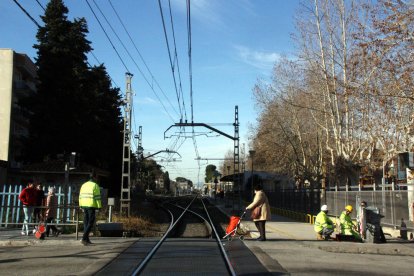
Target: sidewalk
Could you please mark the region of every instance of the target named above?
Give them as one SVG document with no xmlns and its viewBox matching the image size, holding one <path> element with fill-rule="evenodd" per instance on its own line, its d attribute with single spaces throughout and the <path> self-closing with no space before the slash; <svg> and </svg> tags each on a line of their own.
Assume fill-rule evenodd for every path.
<svg viewBox="0 0 414 276">
<path fill-rule="evenodd" d="M 123 251 L 135 242 L 140 238 L 97 237 L 91 237 L 93 244 L 88 246 L 83 245 L 77 240 L 75 234 L 62 234 L 57 237 L 49 237 L 42 240 L 36 239 L 33 235 L 25 236 L 20 235 L 21 229 L 0 229 L 0 246 L 2 269 L 1 275 L 93 275 L 119 255 Z"/>
<path fill-rule="evenodd" d="M 313 225 L 308 223 L 300 222 L 281 216 L 272 214 L 272 219 L 266 222 L 266 237 L 268 241 L 298 241 L 305 246 L 315 248 L 329 252 L 342 253 L 375 254 L 401 256 L 414 256 L 414 243 L 387 236 L 387 243 L 383 244 L 346 242 L 330 241 L 316 241 L 316 235 L 313 229 Z M 250 213 L 248 212 L 242 221 L 241 228 L 248 230 L 252 239 L 259 237 L 259 234 L 254 223 L 249 217 Z M 217 199 L 217 201 L 211 200 L 211 203 L 214 204 L 226 214 L 230 216 L 233 208 L 225 208 L 224 200 Z M 257 244 L 261 244 L 259 241 Z"/>
</svg>

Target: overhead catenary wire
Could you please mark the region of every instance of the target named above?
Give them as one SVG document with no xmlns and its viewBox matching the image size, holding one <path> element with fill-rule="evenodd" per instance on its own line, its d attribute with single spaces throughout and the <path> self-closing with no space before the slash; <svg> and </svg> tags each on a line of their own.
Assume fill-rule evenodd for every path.
<svg viewBox="0 0 414 276">
<path fill-rule="evenodd" d="M 44 12 L 45 10 L 45 9 L 43 5 L 37 0 L 36 1 L 38 4 L 43 10 Z"/>
<path fill-rule="evenodd" d="M 184 117 L 186 121 L 187 119 L 187 114 L 185 105 L 185 101 L 182 84 L 180 68 L 179 63 L 180 65 L 178 56 L 176 39 L 175 32 L 174 23 L 172 13 L 171 2 L 172 1 L 168 0 L 169 4 L 169 12 L 170 16 L 171 30 L 173 39 L 174 47 L 174 59 L 177 66 L 177 70 L 179 81 L 179 91 L 182 102 L 184 113 Z"/>
<path fill-rule="evenodd" d="M 124 61 L 120 55 L 118 51 L 110 38 L 105 29 L 101 23 L 99 19 L 95 13 L 88 0 L 85 0 L 89 8 L 93 14 L 94 16 L 104 33 L 117 55 L 127 72 L 130 73 L 130 71 L 126 65 Z"/>
<path fill-rule="evenodd" d="M 188 49 L 189 69 L 190 89 L 191 113 L 191 122 L 194 122 L 193 101 L 193 94 L 192 75 L 192 57 L 191 28 L 191 15 L 190 0 L 187 0 L 187 23 L 188 43 Z"/>
<path fill-rule="evenodd" d="M 150 87 L 152 88 L 152 86 L 149 82 L 145 75 L 140 68 L 135 60 L 115 30 L 112 26 L 112 25 L 107 18 L 98 5 L 95 0 L 92 0 L 95 5 L 102 16 L 122 46 L 132 61 L 135 65 L 139 72 L 145 80 Z M 167 109 L 154 89 L 152 89 L 153 92 L 156 97 L 163 107 L 165 111 L 174 123 L 174 120 L 170 113 L 169 113 Z"/>
<path fill-rule="evenodd" d="M 191 26 L 191 11 L 190 0 L 187 0 L 187 24 L 188 44 L 188 48 L 189 70 L 190 95 L 191 115 L 191 122 L 194 122 L 194 113 L 193 98 L 193 94 L 192 73 L 192 47 Z M 199 182 L 201 164 L 200 163 L 200 158 L 197 145 L 195 134 L 194 127 L 192 127 L 193 136 L 192 138 L 195 151 L 197 159 L 198 166 L 199 168 L 198 172 L 197 181 Z"/>
<path fill-rule="evenodd" d="M 41 27 L 37 21 L 23 8 L 17 0 L 13 0 L 16 4 L 30 19 L 38 28 L 42 28 Z"/>
<path fill-rule="evenodd" d="M 122 20 L 117 11 L 110 0 L 108 0 L 109 3 L 111 7 L 118 19 L 121 25 L 126 33 L 144 65 L 151 77 L 151 78 L 155 83 L 176 114 L 179 115 L 178 111 L 175 108 L 168 97 L 167 96 L 157 80 L 154 76 L 152 72 L 146 62 L 131 36 L 125 25 Z M 153 85 L 150 84 L 148 80 L 146 80 L 151 89 L 153 89 Z"/>
<path fill-rule="evenodd" d="M 170 63 L 170 66 L 172 73 L 174 85 L 175 90 L 180 113 L 180 119 L 182 122 L 183 118 L 183 111 L 181 107 L 180 94 L 177 87 L 177 81 L 175 75 L 174 64 L 172 59 L 170 47 L 167 33 L 166 26 L 164 18 L 163 9 L 162 10 L 161 0 L 158 0 L 159 8 L 161 16 L 164 34 Z"/>
</svg>

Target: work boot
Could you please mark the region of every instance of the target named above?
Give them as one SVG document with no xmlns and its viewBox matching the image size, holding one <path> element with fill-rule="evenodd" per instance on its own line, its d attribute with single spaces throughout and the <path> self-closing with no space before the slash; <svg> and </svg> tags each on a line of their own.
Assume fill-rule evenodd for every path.
<svg viewBox="0 0 414 276">
<path fill-rule="evenodd" d="M 317 233 L 317 240 L 325 240 L 323 236 L 319 233 Z"/>
</svg>

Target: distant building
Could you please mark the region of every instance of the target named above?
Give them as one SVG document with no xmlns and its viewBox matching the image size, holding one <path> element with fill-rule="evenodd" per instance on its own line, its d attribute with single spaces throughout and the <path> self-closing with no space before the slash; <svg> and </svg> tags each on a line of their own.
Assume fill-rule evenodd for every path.
<svg viewBox="0 0 414 276">
<path fill-rule="evenodd" d="M 155 180 L 156 187 L 154 188 L 159 191 L 163 191 L 164 189 L 164 180 L 163 176 L 161 176 L 159 177 Z"/>
<path fill-rule="evenodd" d="M 17 182 L 21 181 L 18 176 L 14 177 L 14 173 L 19 171 L 22 167 L 23 141 L 29 134 L 28 110 L 23 108 L 21 104 L 21 100 L 36 92 L 36 86 L 37 70 L 36 66 L 27 55 L 14 52 L 12 49 L 0 49 L 0 185 L 5 184 L 8 179 Z"/>
<path fill-rule="evenodd" d="M 253 171 L 254 179 L 258 178 L 262 182 L 264 191 L 272 192 L 281 189 L 292 189 L 295 187 L 293 179 L 286 175 L 274 173 L 258 171 Z M 236 181 L 236 177 L 233 175 L 228 175 L 221 178 L 217 186 L 217 189 L 220 189 L 232 191 L 233 189 L 233 181 Z M 253 189 L 249 185 L 252 175 L 252 171 L 247 171 L 239 174 L 239 180 L 242 185 L 242 190 L 244 191 Z M 239 190 L 236 185 L 234 190 Z M 211 190 L 211 185 L 207 187 Z"/>
<path fill-rule="evenodd" d="M 191 190 L 191 186 L 187 180 L 183 181 L 172 181 L 171 179 L 170 186 L 170 192 L 174 195 L 181 195 L 188 194 Z"/>
</svg>

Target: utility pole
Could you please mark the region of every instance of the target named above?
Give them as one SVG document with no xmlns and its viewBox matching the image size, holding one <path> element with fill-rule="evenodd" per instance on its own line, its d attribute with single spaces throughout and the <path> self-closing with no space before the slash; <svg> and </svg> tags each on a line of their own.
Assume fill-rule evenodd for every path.
<svg viewBox="0 0 414 276">
<path fill-rule="evenodd" d="M 244 191 L 245 175 L 245 145 L 243 142 L 241 149 L 241 153 L 242 161 L 241 166 L 242 164 L 241 173 L 242 171 L 241 188 L 242 188 L 239 192 L 241 195 L 242 191 L 244 196 Z"/>
<path fill-rule="evenodd" d="M 238 107 L 236 104 L 235 108 L 235 112 L 234 133 L 234 169 L 234 174 L 235 178 L 233 178 L 233 186 L 236 182 L 238 187 L 239 201 L 238 208 L 241 209 L 241 191 L 240 174 L 239 176 L 240 170 L 240 165 L 239 144 L 239 124 Z M 235 206 L 234 201 L 235 199 L 233 195 L 233 211 L 235 211 Z"/>
<path fill-rule="evenodd" d="M 135 137 L 138 141 L 138 145 L 136 153 L 137 157 L 138 168 L 137 169 L 137 174 L 139 181 L 139 185 L 141 188 L 142 184 L 142 178 L 141 173 L 142 175 L 142 171 L 143 161 L 142 163 L 143 158 L 143 154 L 142 139 L 142 126 L 139 126 L 139 133 Z"/>
<path fill-rule="evenodd" d="M 121 215 L 130 216 L 130 193 L 131 189 L 130 176 L 130 166 L 131 160 L 130 155 L 131 137 L 131 126 L 132 104 L 132 100 L 131 79 L 133 75 L 127 71 L 126 76 L 126 96 L 124 100 L 124 115 L 123 146 L 122 169 L 121 190 L 120 211 Z"/>
</svg>

